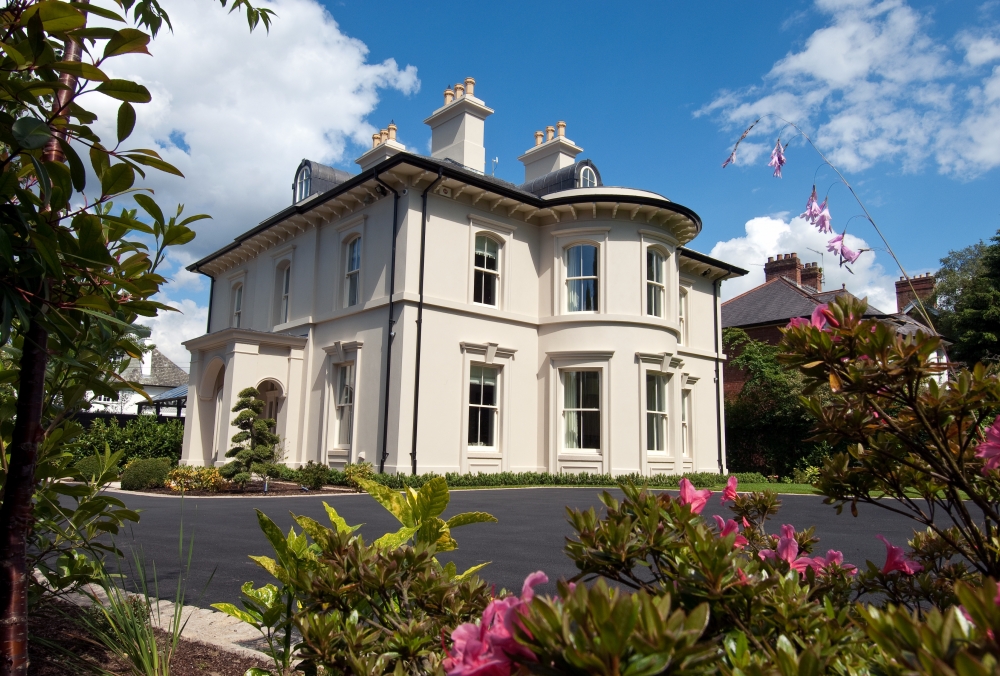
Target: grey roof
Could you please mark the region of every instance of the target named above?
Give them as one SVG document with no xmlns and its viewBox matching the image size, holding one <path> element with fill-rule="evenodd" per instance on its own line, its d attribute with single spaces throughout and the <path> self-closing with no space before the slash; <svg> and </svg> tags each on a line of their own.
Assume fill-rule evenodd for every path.
<svg viewBox="0 0 1000 676">
<path fill-rule="evenodd" d="M 585 159 L 568 166 L 549 173 L 520 185 L 518 189 L 541 197 L 545 195 L 572 189 L 580 187 L 580 173 L 584 167 L 590 167 L 595 172 L 597 179 L 597 186 L 603 186 L 600 172 L 591 160 Z"/>
<path fill-rule="evenodd" d="M 736 327 L 778 323 L 784 323 L 795 317 L 809 317 L 817 306 L 844 295 L 855 297 L 845 289 L 840 289 L 818 293 L 813 292 L 811 288 L 798 285 L 784 277 L 778 277 L 722 304 L 722 327 Z M 869 305 L 867 316 L 886 316 L 883 312 Z"/>
<path fill-rule="evenodd" d="M 308 166 L 310 170 L 310 189 L 309 196 L 326 191 L 351 179 L 353 175 L 348 172 L 321 164 L 304 158 L 295 172 L 293 180 L 293 204 L 296 200 L 296 185 L 299 174 L 304 167 Z"/>
<path fill-rule="evenodd" d="M 142 375 L 141 360 L 133 359 L 122 373 L 122 377 L 127 380 L 150 386 L 175 387 L 188 384 L 189 375 L 154 347 L 151 354 L 150 363 L 150 371 L 148 375 Z"/>
</svg>

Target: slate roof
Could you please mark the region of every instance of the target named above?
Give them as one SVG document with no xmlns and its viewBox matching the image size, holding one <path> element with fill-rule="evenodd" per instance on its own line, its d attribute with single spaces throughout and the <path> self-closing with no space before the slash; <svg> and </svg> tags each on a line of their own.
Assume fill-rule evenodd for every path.
<svg viewBox="0 0 1000 676">
<path fill-rule="evenodd" d="M 597 187 L 604 186 L 598 169 L 591 160 L 585 159 L 534 179 L 518 186 L 520 190 L 531 193 L 539 197 L 550 194 L 580 187 L 580 173 L 584 167 L 590 167 L 595 173 L 597 180 Z"/>
<path fill-rule="evenodd" d="M 777 323 L 786 323 L 792 318 L 810 316 L 816 307 L 844 295 L 855 298 L 846 288 L 816 293 L 811 288 L 798 285 L 784 277 L 777 277 L 722 304 L 722 327 L 739 327 Z M 870 305 L 866 316 L 887 316 L 880 310 Z"/>
<path fill-rule="evenodd" d="M 293 203 L 295 200 L 296 182 L 303 167 L 308 166 L 310 170 L 310 191 L 309 196 L 327 191 L 351 179 L 353 175 L 348 172 L 321 164 L 304 158 L 295 172 L 293 182 Z"/>
<path fill-rule="evenodd" d="M 132 360 L 121 375 L 126 380 L 137 382 L 147 386 L 177 387 L 181 385 L 188 385 L 189 375 L 154 347 L 150 359 L 150 372 L 147 376 L 142 374 L 141 365 L 141 360 Z"/>
</svg>

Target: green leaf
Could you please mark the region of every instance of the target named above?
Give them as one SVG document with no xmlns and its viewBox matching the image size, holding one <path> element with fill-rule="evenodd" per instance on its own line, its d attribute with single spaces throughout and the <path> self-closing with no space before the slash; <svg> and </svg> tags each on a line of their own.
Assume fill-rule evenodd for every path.
<svg viewBox="0 0 1000 676">
<path fill-rule="evenodd" d="M 453 516 L 445 523 L 449 529 L 475 523 L 498 522 L 497 518 L 488 513 L 482 512 L 468 512 Z"/>
<path fill-rule="evenodd" d="M 43 147 L 52 136 L 51 131 L 46 122 L 33 117 L 28 116 L 17 119 L 11 127 L 12 134 L 16 142 L 22 147 L 26 149 L 39 149 Z"/>
<path fill-rule="evenodd" d="M 0 47 L 8 57 L 12 59 L 18 67 L 24 66 L 27 61 L 22 53 L 16 48 L 6 43 L 0 42 Z"/>
<path fill-rule="evenodd" d="M 251 667 L 245 672 L 243 676 L 271 676 L 272 672 L 270 670 L 259 667 Z"/>
<path fill-rule="evenodd" d="M 87 80 L 105 82 L 109 80 L 108 76 L 99 69 L 91 64 L 84 62 L 63 62 L 52 63 L 51 66 L 54 70 L 72 75 Z"/>
<path fill-rule="evenodd" d="M 436 477 L 425 483 L 417 495 L 417 505 L 418 511 L 415 516 L 419 520 L 431 517 L 438 517 L 443 513 L 450 501 L 450 496 L 446 479 L 442 477 Z"/>
<path fill-rule="evenodd" d="M 368 493 L 399 520 L 405 526 L 414 526 L 415 524 L 412 511 L 401 494 L 387 487 L 367 479 L 358 479 L 358 485 Z"/>
<path fill-rule="evenodd" d="M 134 198 L 138 205 L 151 216 L 154 221 L 159 224 L 163 224 L 165 221 L 162 211 L 153 199 L 147 195 L 139 193 L 135 195 Z"/>
<path fill-rule="evenodd" d="M 75 304 L 79 307 L 86 307 L 98 310 L 103 312 L 110 313 L 111 309 L 107 301 L 107 299 L 99 295 L 89 295 L 78 298 Z"/>
<path fill-rule="evenodd" d="M 48 33 L 54 33 L 63 32 L 84 26 L 87 18 L 81 12 L 64 2 L 50 0 L 28 6 L 21 16 L 20 25 L 25 26 L 31 18 L 37 14 L 41 21 L 42 29 Z"/>
<path fill-rule="evenodd" d="M 151 96 L 147 88 L 131 81 L 120 79 L 112 79 L 98 86 L 96 90 L 112 98 L 124 101 L 139 103 L 147 103 L 151 100 Z"/>
<path fill-rule="evenodd" d="M 184 174 L 174 166 L 160 159 L 143 155 L 126 154 L 125 157 L 134 162 L 157 169 L 166 173 L 169 173 L 183 178 Z"/>
<path fill-rule="evenodd" d="M 135 181 L 135 174 L 133 169 L 129 165 L 122 163 L 111 165 L 101 178 L 102 192 L 103 195 L 116 195 L 126 191 L 131 188 Z"/>
<path fill-rule="evenodd" d="M 110 162 L 108 152 L 98 143 L 91 147 L 90 154 L 91 163 L 95 173 L 99 178 L 103 178 L 110 166 Z"/>
<path fill-rule="evenodd" d="M 196 234 L 193 230 L 184 226 L 175 225 L 168 226 L 164 235 L 162 242 L 163 246 L 175 246 L 184 244 L 190 242 L 195 238 Z"/>
<path fill-rule="evenodd" d="M 36 177 L 43 195 L 43 204 L 48 206 L 51 196 L 51 181 L 45 168 L 34 156 L 28 155 L 29 158 L 34 168 Z"/>
<path fill-rule="evenodd" d="M 104 52 L 105 59 L 122 54 L 139 52 L 149 54 L 146 46 L 150 40 L 149 35 L 139 30 L 131 28 L 123 28 L 113 37 L 107 42 Z"/>
<path fill-rule="evenodd" d="M 334 508 L 324 501 L 323 504 L 331 524 L 334 526 L 338 533 L 351 533 L 357 530 L 360 526 L 349 526 L 344 519 L 338 514 Z"/>
<path fill-rule="evenodd" d="M 136 115 L 135 110 L 129 102 L 124 101 L 119 108 L 117 122 L 117 134 L 118 142 L 121 143 L 130 136 L 134 128 L 136 121 Z"/>
<path fill-rule="evenodd" d="M 85 13 L 92 14 L 118 22 L 125 23 L 125 19 L 118 14 L 110 10 L 90 3 L 70 2 L 69 5 Z"/>
<path fill-rule="evenodd" d="M 81 158 L 71 144 L 62 139 L 59 139 L 60 146 L 66 156 L 70 171 L 73 186 L 78 192 L 82 192 L 85 188 L 86 184 L 86 170 Z"/>
<path fill-rule="evenodd" d="M 376 548 L 385 549 L 395 549 L 401 546 L 409 540 L 417 531 L 418 527 L 404 527 L 393 533 L 387 533 L 372 543 Z"/>
<path fill-rule="evenodd" d="M 238 608 L 234 605 L 229 603 L 215 603 L 210 606 L 226 614 L 250 625 L 255 627 L 259 627 L 259 624 L 256 619 L 243 610 Z"/>
<path fill-rule="evenodd" d="M 483 562 L 485 563 L 478 564 L 471 567 L 462 573 L 455 576 L 454 579 L 459 582 L 463 581 L 469 578 L 476 573 L 491 563 L 492 562 Z"/>
</svg>

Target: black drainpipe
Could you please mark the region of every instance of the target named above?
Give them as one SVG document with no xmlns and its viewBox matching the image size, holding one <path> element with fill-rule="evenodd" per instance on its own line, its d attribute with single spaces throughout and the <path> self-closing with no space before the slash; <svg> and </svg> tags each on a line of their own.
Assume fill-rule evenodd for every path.
<svg viewBox="0 0 1000 676">
<path fill-rule="evenodd" d="M 210 293 L 208 311 L 207 323 L 206 330 L 206 334 L 211 333 L 211 327 L 213 304 L 214 294 L 215 278 L 210 276 Z"/>
<path fill-rule="evenodd" d="M 398 227 L 398 207 L 399 193 L 376 175 L 375 180 L 394 194 L 393 208 L 391 257 L 389 273 L 389 295 L 385 366 L 385 392 L 382 434 L 382 451 L 379 461 L 379 473 L 384 473 L 385 465 L 388 456 L 387 441 L 390 392 L 391 360 L 392 341 L 394 336 L 393 327 L 395 322 L 394 317 L 394 304 L 393 300 L 396 264 L 396 254 Z"/>
<path fill-rule="evenodd" d="M 422 194 L 422 206 L 421 229 L 419 275 L 418 293 L 419 293 L 417 322 L 416 345 L 416 356 L 414 390 L 413 423 L 411 457 L 411 470 L 413 475 L 417 476 L 417 441 L 420 373 L 422 338 L 422 318 L 424 303 L 425 242 L 426 236 L 427 212 L 427 194 L 442 178 L 442 171 L 439 167 L 437 178 L 429 184 Z"/>
<path fill-rule="evenodd" d="M 715 360 L 715 380 L 717 415 L 717 427 L 718 457 L 719 473 L 723 474 L 724 464 L 723 455 L 724 451 L 722 437 L 723 432 L 722 423 L 723 414 L 722 409 L 720 365 L 720 341 L 719 318 L 719 305 L 718 303 L 722 278 L 713 281 L 714 301 L 714 317 L 715 349 L 716 353 Z"/>
</svg>

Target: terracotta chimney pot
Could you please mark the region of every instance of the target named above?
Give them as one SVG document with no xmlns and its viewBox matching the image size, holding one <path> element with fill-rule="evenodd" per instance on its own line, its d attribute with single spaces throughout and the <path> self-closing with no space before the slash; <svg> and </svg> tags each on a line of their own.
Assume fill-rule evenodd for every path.
<svg viewBox="0 0 1000 676">
<path fill-rule="evenodd" d="M 465 89 L 463 84 L 459 83 L 454 86 L 455 98 L 458 99 L 464 97 L 465 93 Z"/>
<path fill-rule="evenodd" d="M 543 131 L 537 131 L 534 133 L 535 141 L 535 145 L 538 146 L 543 143 L 544 135 Z"/>
<path fill-rule="evenodd" d="M 565 137 L 566 124 L 565 121 L 559 121 L 556 126 L 557 128 L 557 133 L 558 137 L 563 138 Z"/>
<path fill-rule="evenodd" d="M 465 89 L 466 95 L 470 97 L 474 96 L 475 79 L 471 77 L 467 77 L 465 80 Z"/>
<path fill-rule="evenodd" d="M 446 106 L 452 103 L 455 95 L 454 91 L 449 88 L 444 91 L 444 105 Z"/>
<path fill-rule="evenodd" d="M 390 140 L 396 141 L 397 126 L 391 121 L 387 128 L 389 141 Z"/>
<path fill-rule="evenodd" d="M 555 132 L 555 128 L 551 125 L 546 127 L 546 141 L 550 141 L 553 140 Z"/>
<path fill-rule="evenodd" d="M 372 135 L 373 146 L 372 144 L 373 149 L 374 148 L 378 146 L 380 144 L 381 136 L 378 132 Z"/>
</svg>

